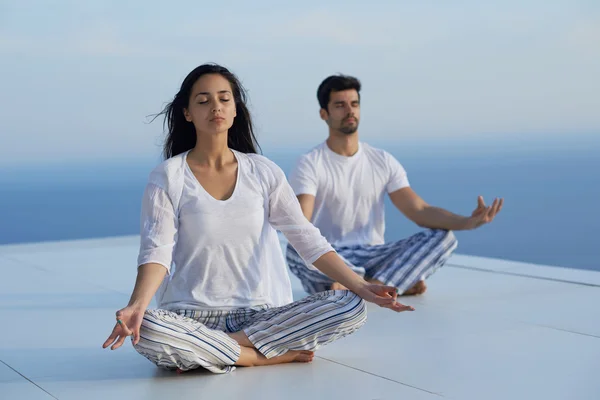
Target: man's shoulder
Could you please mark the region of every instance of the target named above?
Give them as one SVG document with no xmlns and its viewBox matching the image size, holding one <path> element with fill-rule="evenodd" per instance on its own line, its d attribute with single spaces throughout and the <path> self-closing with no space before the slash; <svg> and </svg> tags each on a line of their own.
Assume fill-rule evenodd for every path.
<svg viewBox="0 0 600 400">
<path fill-rule="evenodd" d="M 323 155 L 324 151 L 325 142 L 322 142 L 316 145 L 315 145 L 308 150 L 301 154 L 299 158 L 301 160 L 313 160 L 317 159 Z"/>
<path fill-rule="evenodd" d="M 323 158 L 324 152 L 324 142 L 313 147 L 296 157 L 293 169 L 293 171 L 304 170 L 307 168 L 313 169 L 316 168 Z"/>
<path fill-rule="evenodd" d="M 388 151 L 381 147 L 374 146 L 364 142 L 361 142 L 361 146 L 363 150 L 363 152 L 371 161 L 385 164 L 389 164 L 390 162 L 397 161 L 395 157 Z"/>
<path fill-rule="evenodd" d="M 361 141 L 360 144 L 363 149 L 364 152 L 370 154 L 382 157 L 382 156 L 386 156 L 390 154 L 389 152 L 382 147 L 376 146 L 373 145 L 366 142 Z"/>
</svg>

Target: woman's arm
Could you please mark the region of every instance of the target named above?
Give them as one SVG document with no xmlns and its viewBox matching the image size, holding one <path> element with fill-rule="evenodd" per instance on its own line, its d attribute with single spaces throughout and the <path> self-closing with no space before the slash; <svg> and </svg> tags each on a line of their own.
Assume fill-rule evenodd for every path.
<svg viewBox="0 0 600 400">
<path fill-rule="evenodd" d="M 163 265 L 156 263 L 149 263 L 139 266 L 134 289 L 127 307 L 130 307 L 143 310 L 145 311 L 150 303 L 154 295 L 165 277 L 167 270 Z"/>
<path fill-rule="evenodd" d="M 382 307 L 390 309 L 397 312 L 406 311 L 414 311 L 413 307 L 404 305 L 396 301 L 397 297 L 397 290 L 395 287 L 369 283 L 362 278 L 346 265 L 344 261 L 334 252 L 330 252 L 325 254 L 315 261 L 314 264 L 317 268 L 335 281 L 340 283 L 365 300 L 377 304 Z"/>
<path fill-rule="evenodd" d="M 110 346 L 113 350 L 121 346 L 127 336 L 133 336 L 133 345 L 139 341 L 139 333 L 144 314 L 157 290 L 170 270 L 172 254 L 176 241 L 178 226 L 178 221 L 171 202 L 166 192 L 156 185 L 148 184 L 145 191 L 142 204 L 140 249 L 138 257 L 138 272 L 133 291 L 127 306 L 116 312 L 117 322 L 111 334 L 105 342 L 103 348 Z"/>
<path fill-rule="evenodd" d="M 117 322 L 111 334 L 103 345 L 104 349 L 112 344 L 111 350 L 115 350 L 123 344 L 126 337 L 133 336 L 132 342 L 134 345 L 138 343 L 141 324 L 146 310 L 152 298 L 166 275 L 166 270 L 163 265 L 155 263 L 148 263 L 139 267 L 135 286 L 128 305 L 124 308 L 116 312 L 116 316 Z"/>
<path fill-rule="evenodd" d="M 273 163 L 271 167 L 272 173 L 270 185 L 269 210 L 269 220 L 272 225 L 283 233 L 291 244 L 305 261 L 308 268 L 317 269 L 334 280 L 345 286 L 365 300 L 396 311 L 414 310 L 413 308 L 396 302 L 397 292 L 395 287 L 374 284 L 370 284 L 348 267 L 314 225 L 309 222 L 303 213 L 298 200 L 287 180 L 282 170 Z"/>
<path fill-rule="evenodd" d="M 317 259 L 313 264 L 316 268 L 332 279 L 334 282 L 338 282 L 347 288 L 356 293 L 361 290 L 364 286 L 368 285 L 368 282 L 346 265 L 336 252 L 328 252 Z"/>
</svg>

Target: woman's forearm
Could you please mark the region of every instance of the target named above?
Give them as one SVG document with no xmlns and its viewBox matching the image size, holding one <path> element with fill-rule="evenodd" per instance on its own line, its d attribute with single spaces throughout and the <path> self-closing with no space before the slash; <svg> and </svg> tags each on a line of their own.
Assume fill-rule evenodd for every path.
<svg viewBox="0 0 600 400">
<path fill-rule="evenodd" d="M 362 277 L 357 274 L 349 267 L 345 263 L 335 252 L 328 252 L 316 260 L 313 264 L 316 268 L 335 281 L 353 291 L 357 291 L 359 288 L 367 283 Z"/>
<path fill-rule="evenodd" d="M 139 266 L 135 286 L 129 302 L 128 306 L 139 308 L 145 310 L 150 303 L 152 298 L 162 282 L 166 274 L 167 270 L 163 265 L 155 263 L 149 263 Z"/>
</svg>

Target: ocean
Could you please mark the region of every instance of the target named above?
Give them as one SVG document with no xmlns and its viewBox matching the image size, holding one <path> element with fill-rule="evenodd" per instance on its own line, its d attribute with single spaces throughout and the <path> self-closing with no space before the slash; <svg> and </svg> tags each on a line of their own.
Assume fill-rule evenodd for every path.
<svg viewBox="0 0 600 400">
<path fill-rule="evenodd" d="M 484 146 L 471 143 L 429 145 L 416 142 L 405 145 L 385 145 L 386 150 L 398 158 L 407 171 L 412 186 L 428 203 L 462 214 L 470 214 L 476 206 L 477 195 L 482 195 L 488 203 L 495 197 L 504 197 L 504 208 L 492 223 L 473 231 L 456 232 L 459 242 L 457 253 L 582 269 L 600 270 L 599 228 L 600 224 L 600 146 L 596 140 L 583 145 L 564 147 L 560 145 L 541 146 L 516 142 L 506 145 L 501 142 Z M 141 159 L 127 162 L 72 163 L 21 167 L 0 167 L 0 244 L 64 240 L 138 234 L 139 228 L 140 202 L 148 174 L 157 161 Z M 420 230 L 393 207 L 388 199 L 386 203 L 386 240 L 397 240 Z M 277 163 L 288 174 L 297 156 L 312 146 L 293 148 L 264 148 L 262 153 Z"/>
</svg>

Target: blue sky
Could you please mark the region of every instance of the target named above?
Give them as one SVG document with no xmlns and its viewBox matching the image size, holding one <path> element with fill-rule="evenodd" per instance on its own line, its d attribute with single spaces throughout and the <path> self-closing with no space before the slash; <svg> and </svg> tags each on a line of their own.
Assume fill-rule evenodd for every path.
<svg viewBox="0 0 600 400">
<path fill-rule="evenodd" d="M 521 136 L 568 135 L 600 132 L 600 4 L 596 1 L 500 1 L 496 2 L 458 1 L 454 2 L 356 1 L 305 1 L 288 4 L 280 1 L 172 2 L 113 1 L 52 1 L 3 0 L 0 4 L 0 163 L 29 163 L 113 157 L 145 157 L 158 153 L 162 134 L 161 120 L 148 125 L 146 116 L 157 112 L 173 97 L 186 73 L 203 62 L 218 62 L 235 71 L 249 91 L 260 142 L 266 148 L 314 145 L 326 137 L 326 127 L 319 118 L 315 91 L 322 78 L 339 71 L 359 77 L 364 85 L 360 136 L 366 141 L 385 142 L 470 138 L 497 138 Z"/>
</svg>

